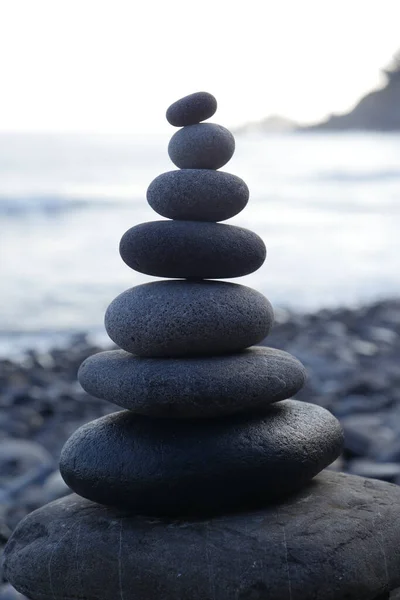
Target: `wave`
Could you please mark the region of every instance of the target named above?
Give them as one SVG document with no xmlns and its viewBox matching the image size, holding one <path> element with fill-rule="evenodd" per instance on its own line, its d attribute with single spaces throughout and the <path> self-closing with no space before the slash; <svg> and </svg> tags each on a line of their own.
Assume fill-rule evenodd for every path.
<svg viewBox="0 0 400 600">
<path fill-rule="evenodd" d="M 326 173 L 320 173 L 316 175 L 316 179 L 320 181 L 332 181 L 349 183 L 368 182 L 377 182 L 394 181 L 400 179 L 400 169 L 387 169 L 385 170 L 375 170 L 358 172 L 356 171 L 348 172 L 350 171 L 333 171 Z"/>
<path fill-rule="evenodd" d="M 129 206 L 126 200 L 122 199 L 91 197 L 70 197 L 66 195 L 41 195 L 3 196 L 0 195 L 0 216 L 12 217 L 29 216 L 37 214 L 41 214 L 49 216 L 62 214 L 68 212 L 83 210 L 106 210 L 120 206 Z"/>
</svg>

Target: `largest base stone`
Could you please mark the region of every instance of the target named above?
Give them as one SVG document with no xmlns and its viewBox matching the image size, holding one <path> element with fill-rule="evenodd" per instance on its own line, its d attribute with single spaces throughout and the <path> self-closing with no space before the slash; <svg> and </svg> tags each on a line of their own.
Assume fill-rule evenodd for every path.
<svg viewBox="0 0 400 600">
<path fill-rule="evenodd" d="M 72 494 L 32 513 L 19 524 L 6 548 L 5 571 L 10 583 L 33 600 L 360 600 L 382 600 L 400 585 L 400 488 L 384 482 L 324 471 L 299 493 L 278 506 L 270 506 L 258 511 L 238 513 L 211 519 L 175 520 L 135 516 L 98 505 Z"/>
</svg>

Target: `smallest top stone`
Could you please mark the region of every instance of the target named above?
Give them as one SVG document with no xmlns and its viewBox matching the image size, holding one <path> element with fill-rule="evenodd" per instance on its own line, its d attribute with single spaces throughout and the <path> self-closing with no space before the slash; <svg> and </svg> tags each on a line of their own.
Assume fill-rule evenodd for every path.
<svg viewBox="0 0 400 600">
<path fill-rule="evenodd" d="M 175 102 L 167 109 L 166 116 L 167 119 L 170 124 L 177 127 L 182 127 L 197 124 L 213 116 L 217 108 L 217 102 L 214 96 L 206 92 L 197 92 L 182 98 Z"/>
</svg>

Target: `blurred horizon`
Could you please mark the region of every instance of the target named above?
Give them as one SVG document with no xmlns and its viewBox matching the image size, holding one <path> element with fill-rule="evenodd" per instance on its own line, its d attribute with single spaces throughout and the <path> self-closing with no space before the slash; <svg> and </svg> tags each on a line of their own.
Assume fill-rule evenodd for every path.
<svg viewBox="0 0 400 600">
<path fill-rule="evenodd" d="M 301 5 L 292 0 L 266 4 L 255 0 L 249 0 L 244 9 L 224 0 L 216 4 L 208 0 L 203 1 L 201 14 L 190 16 L 184 0 L 172 0 L 168 3 L 152 2 L 139 5 L 124 0 L 72 2 L 61 5 L 50 0 L 16 0 L 0 5 L 0 65 L 2 77 L 2 96 L 0 102 L 0 132 L 22 133 L 161 133 L 171 131 L 164 117 L 167 106 L 177 98 L 202 89 L 214 94 L 218 101 L 217 121 L 231 128 L 276 114 L 301 124 L 314 123 L 333 113 L 343 113 L 352 108 L 364 94 L 383 85 L 385 80 L 382 72 L 400 46 L 396 16 L 400 16 L 400 6 L 396 1 L 384 0 L 379 3 L 305 0 Z"/>
</svg>

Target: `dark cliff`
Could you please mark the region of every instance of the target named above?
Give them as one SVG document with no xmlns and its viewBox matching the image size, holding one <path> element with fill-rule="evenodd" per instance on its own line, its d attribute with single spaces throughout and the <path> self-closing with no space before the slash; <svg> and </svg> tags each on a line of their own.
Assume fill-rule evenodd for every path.
<svg viewBox="0 0 400 600">
<path fill-rule="evenodd" d="M 332 115 L 324 121 L 315 125 L 297 128 L 300 131 L 317 131 L 334 130 L 338 131 L 351 130 L 387 131 L 400 131 L 400 51 L 389 68 L 384 72 L 387 78 L 387 82 L 384 88 L 370 92 L 362 98 L 352 111 L 348 113 L 340 115 Z"/>
</svg>

